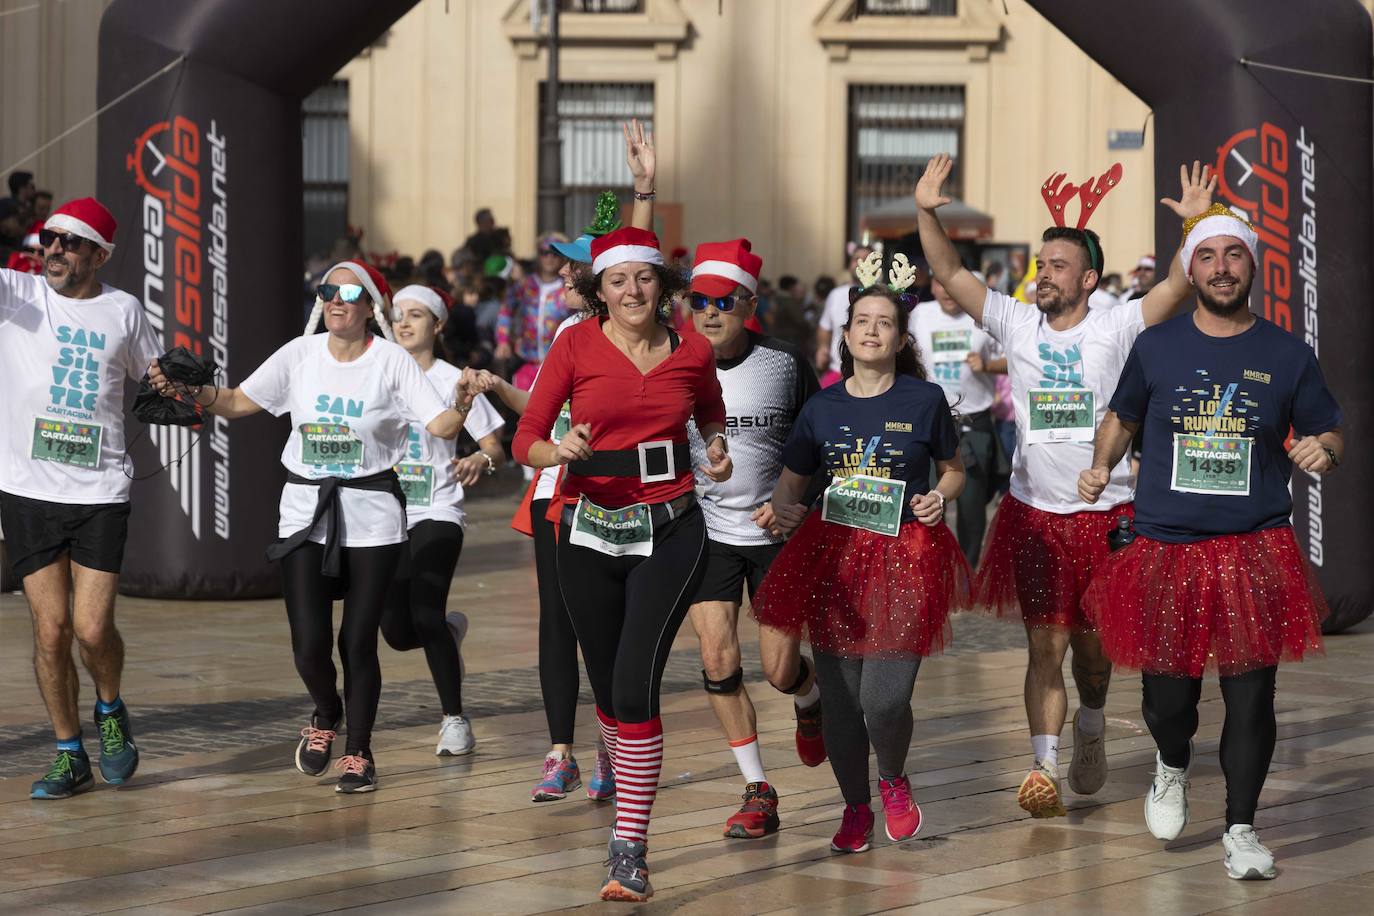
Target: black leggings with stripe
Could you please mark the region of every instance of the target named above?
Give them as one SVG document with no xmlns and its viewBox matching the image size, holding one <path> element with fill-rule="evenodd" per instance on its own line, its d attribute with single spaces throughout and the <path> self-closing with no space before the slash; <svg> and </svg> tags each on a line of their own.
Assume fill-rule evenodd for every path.
<svg viewBox="0 0 1374 916">
<path fill-rule="evenodd" d="M 558 546 L 558 575 L 563 597 L 575 629 L 597 705 L 603 713 L 620 722 L 644 723 L 658 716 L 661 680 L 673 642 L 705 572 L 706 530 L 700 507 L 696 505 L 655 530 L 652 556 L 614 557 L 569 542 L 569 525 L 561 525 Z"/>
</svg>

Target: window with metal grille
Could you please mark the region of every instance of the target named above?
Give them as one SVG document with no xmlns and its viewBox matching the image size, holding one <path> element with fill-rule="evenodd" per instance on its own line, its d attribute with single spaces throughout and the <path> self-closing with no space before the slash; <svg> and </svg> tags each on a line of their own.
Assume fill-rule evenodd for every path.
<svg viewBox="0 0 1374 916">
<path fill-rule="evenodd" d="M 335 240 L 343 235 L 347 227 L 349 164 L 348 82 L 344 80 L 333 80 L 312 92 L 302 101 L 302 159 L 305 251 L 310 254 L 327 252 Z"/>
<path fill-rule="evenodd" d="M 558 112 L 560 125 L 562 186 L 567 190 L 564 231 L 572 238 L 593 219 L 596 199 L 603 190 L 615 190 L 624 202 L 632 192 L 629 172 L 625 162 L 625 150 L 621 123 L 636 117 L 651 130 L 654 107 L 654 88 L 652 83 L 560 82 Z M 545 101 L 541 83 L 540 100 L 541 118 Z"/>
<path fill-rule="evenodd" d="M 560 0 L 560 10 L 564 12 L 589 13 L 638 13 L 643 12 L 643 0 Z"/>
<path fill-rule="evenodd" d="M 957 16 L 957 0 L 857 0 L 856 15 L 931 16 Z"/>
<path fill-rule="evenodd" d="M 849 91 L 849 176 L 847 202 L 848 238 L 857 239 L 860 219 L 864 213 L 911 198 L 915 184 L 928 161 L 938 152 L 949 152 L 955 164 L 945 191 L 951 198 L 960 196 L 962 182 L 959 161 L 965 113 L 963 86 L 852 85 Z"/>
</svg>

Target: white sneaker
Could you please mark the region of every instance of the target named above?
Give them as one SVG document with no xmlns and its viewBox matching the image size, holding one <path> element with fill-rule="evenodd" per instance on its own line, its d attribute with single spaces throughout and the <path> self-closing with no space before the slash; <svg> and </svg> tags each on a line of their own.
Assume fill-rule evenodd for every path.
<svg viewBox="0 0 1374 916">
<path fill-rule="evenodd" d="M 455 642 L 459 658 L 459 668 L 460 680 L 466 679 L 466 674 L 462 654 L 462 644 L 468 630 L 469 622 L 467 617 L 462 611 L 452 611 L 447 614 L 446 621 Z"/>
<path fill-rule="evenodd" d="M 1275 878 L 1277 874 L 1271 852 L 1260 843 L 1258 836 L 1252 825 L 1236 823 L 1221 837 L 1225 853 L 1224 862 L 1229 877 L 1238 880 L 1266 880 Z"/>
<path fill-rule="evenodd" d="M 1080 709 L 1073 717 L 1072 730 L 1074 744 L 1072 760 L 1069 768 L 1068 777 L 1069 786 L 1077 795 L 1090 796 L 1100 790 L 1107 780 L 1108 768 L 1105 750 L 1105 721 L 1102 732 L 1094 736 L 1084 733 L 1079 726 Z"/>
<path fill-rule="evenodd" d="M 1189 786 L 1188 768 L 1177 769 L 1164 765 L 1157 751 L 1156 762 L 1156 771 L 1144 803 L 1144 813 L 1147 826 L 1153 836 L 1164 841 L 1172 841 L 1180 835 L 1187 823 L 1188 817 L 1187 791 Z M 1190 743 L 1190 766 L 1192 758 L 1192 747 Z"/>
<path fill-rule="evenodd" d="M 453 716 L 445 715 L 442 720 L 436 752 L 436 756 L 461 756 L 471 753 L 476 746 L 469 722 L 461 715 Z"/>
</svg>

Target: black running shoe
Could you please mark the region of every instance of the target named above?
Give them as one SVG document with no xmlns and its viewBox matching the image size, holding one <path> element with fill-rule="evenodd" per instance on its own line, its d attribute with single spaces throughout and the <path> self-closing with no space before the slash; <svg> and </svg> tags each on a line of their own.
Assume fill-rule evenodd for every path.
<svg viewBox="0 0 1374 916">
<path fill-rule="evenodd" d="M 90 760 L 84 751 L 60 750 L 54 762 L 42 778 L 32 784 L 30 798 L 41 800 L 63 799 L 93 788 L 94 782 Z"/>
<path fill-rule="evenodd" d="M 644 842 L 617 839 L 613 837 L 609 844 L 606 865 L 610 868 L 599 895 L 602 901 L 644 902 L 654 895 L 648 879 L 648 869 L 645 857 L 647 849 Z"/>
<path fill-rule="evenodd" d="M 332 743 L 336 737 L 337 722 L 330 723 L 320 720 L 318 716 L 312 715 L 310 725 L 301 730 L 301 739 L 295 751 L 295 766 L 301 772 L 309 776 L 319 776 L 325 773 L 328 768 L 331 755 Z"/>
<path fill-rule="evenodd" d="M 139 753 L 133 738 L 127 707 L 122 701 L 117 709 L 109 713 L 101 713 L 98 706 L 95 711 L 95 723 L 100 734 L 101 754 L 98 766 L 103 779 L 107 784 L 118 785 L 123 784 L 135 774 L 139 761 Z"/>
<path fill-rule="evenodd" d="M 347 794 L 363 793 L 375 791 L 377 784 L 375 766 L 372 760 L 360 754 L 352 754 L 341 757 L 335 764 L 335 768 L 343 771 L 335 788 L 336 793 Z"/>
</svg>

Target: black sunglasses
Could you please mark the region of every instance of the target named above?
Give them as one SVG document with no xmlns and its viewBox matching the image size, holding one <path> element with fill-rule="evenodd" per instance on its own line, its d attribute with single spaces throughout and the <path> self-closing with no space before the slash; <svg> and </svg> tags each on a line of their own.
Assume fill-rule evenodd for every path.
<svg viewBox="0 0 1374 916">
<path fill-rule="evenodd" d="M 367 294 L 365 288 L 356 284 L 326 284 L 317 285 L 316 294 L 322 302 L 332 302 L 337 295 L 343 303 L 354 303 Z"/>
<path fill-rule="evenodd" d="M 60 241 L 62 249 L 69 253 L 74 253 L 80 250 L 82 243 L 88 240 L 71 233 L 60 233 L 44 228 L 39 231 L 39 243 L 45 249 L 51 246 L 54 241 Z"/>
<path fill-rule="evenodd" d="M 746 301 L 751 297 L 738 297 L 733 295 L 721 297 L 710 297 L 703 294 L 692 293 L 689 304 L 693 311 L 704 311 L 713 304 L 719 312 L 732 312 L 738 303 Z"/>
</svg>

